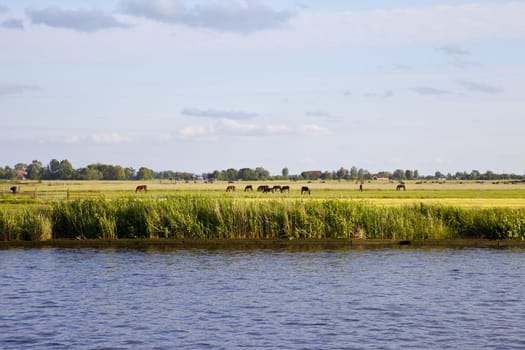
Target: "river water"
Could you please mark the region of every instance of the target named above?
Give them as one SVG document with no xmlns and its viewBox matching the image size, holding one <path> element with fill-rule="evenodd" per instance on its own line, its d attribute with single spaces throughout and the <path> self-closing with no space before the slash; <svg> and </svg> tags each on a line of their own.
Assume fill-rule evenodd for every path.
<svg viewBox="0 0 525 350">
<path fill-rule="evenodd" d="M 234 250 L 180 249 L 163 250 L 101 249 L 48 249 L 0 249 L 0 348 L 5 349 L 241 349 L 500 349 L 525 349 L 525 249 L 480 249 L 408 248 L 307 250 L 267 249 Z"/>
</svg>

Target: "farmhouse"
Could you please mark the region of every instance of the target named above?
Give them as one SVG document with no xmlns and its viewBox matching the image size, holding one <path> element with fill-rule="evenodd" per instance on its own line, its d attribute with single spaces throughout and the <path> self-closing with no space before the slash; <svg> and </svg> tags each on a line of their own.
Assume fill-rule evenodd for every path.
<svg viewBox="0 0 525 350">
<path fill-rule="evenodd" d="M 377 174 L 373 176 L 373 180 L 384 181 L 389 181 L 389 178 L 383 174 Z"/>
</svg>

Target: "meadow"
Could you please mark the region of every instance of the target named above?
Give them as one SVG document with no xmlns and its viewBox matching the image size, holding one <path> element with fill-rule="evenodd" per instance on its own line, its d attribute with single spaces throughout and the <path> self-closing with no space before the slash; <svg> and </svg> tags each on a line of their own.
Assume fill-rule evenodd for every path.
<svg viewBox="0 0 525 350">
<path fill-rule="evenodd" d="M 348 181 L 282 182 L 236 182 L 236 191 L 226 192 L 227 183 L 156 181 L 143 182 L 129 181 L 80 181 L 6 182 L 0 183 L 0 241 L 37 241 L 53 239 L 153 239 L 282 240 L 313 239 L 364 240 L 411 240 L 479 238 L 501 240 L 523 240 L 525 236 L 525 183 L 462 182 L 452 181 L 444 183 L 407 181 L 405 191 L 395 191 L 396 183 L 385 181 L 365 182 L 361 193 L 358 183 Z M 249 184 L 256 188 L 260 185 L 290 185 L 290 192 L 280 193 L 243 192 L 244 187 Z M 146 183 L 148 192 L 135 193 L 135 186 Z M 311 195 L 301 194 L 301 186 L 309 186 Z M 19 190 L 15 195 L 9 191 L 12 186 L 17 186 Z"/>
</svg>

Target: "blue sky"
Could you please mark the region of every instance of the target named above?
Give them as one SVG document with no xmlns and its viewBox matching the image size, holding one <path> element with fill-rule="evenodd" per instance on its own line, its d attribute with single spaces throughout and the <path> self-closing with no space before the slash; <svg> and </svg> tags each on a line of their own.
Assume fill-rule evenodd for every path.
<svg viewBox="0 0 525 350">
<path fill-rule="evenodd" d="M 333 170 L 355 166 L 372 171 L 418 168 L 421 174 L 478 170 L 524 174 L 525 108 L 522 89 L 525 84 L 525 1 L 440 1 L 436 0 L 370 1 L 255 1 L 125 0 L 105 1 L 0 0 L 0 115 L 2 126 L 0 166 L 39 160 L 46 164 L 52 159 L 69 159 L 76 169 L 95 162 L 126 166 L 200 173 L 226 168 L 263 167 L 278 175 L 287 166 L 292 174 L 311 169 Z"/>
</svg>

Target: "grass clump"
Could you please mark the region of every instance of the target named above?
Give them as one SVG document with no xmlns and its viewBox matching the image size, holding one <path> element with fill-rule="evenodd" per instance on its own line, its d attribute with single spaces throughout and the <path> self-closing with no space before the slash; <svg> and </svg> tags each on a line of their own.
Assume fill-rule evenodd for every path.
<svg viewBox="0 0 525 350">
<path fill-rule="evenodd" d="M 118 238 L 228 239 L 384 239 L 407 240 L 475 238 L 525 240 L 525 210 L 506 208 L 467 208 L 430 204 L 423 204 L 407 206 L 379 206 L 360 200 L 336 199 L 307 199 L 263 198 L 259 199 L 198 195 L 187 195 L 158 198 L 145 196 L 113 199 L 101 198 L 54 202 L 47 208 L 29 208 L 22 210 L 0 210 L 0 240 L 43 240 L 53 238 L 116 239 Z"/>
</svg>

